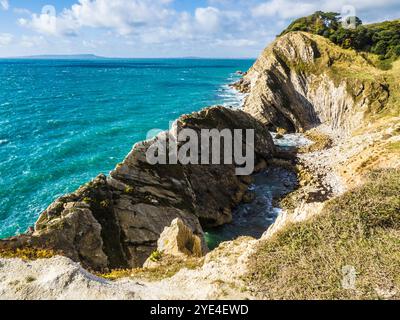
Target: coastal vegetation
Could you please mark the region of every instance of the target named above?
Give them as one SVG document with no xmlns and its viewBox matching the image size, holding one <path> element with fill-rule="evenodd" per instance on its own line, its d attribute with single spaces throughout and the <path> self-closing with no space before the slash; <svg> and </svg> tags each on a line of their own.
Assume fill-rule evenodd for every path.
<svg viewBox="0 0 400 320">
<path fill-rule="evenodd" d="M 359 299 L 400 298 L 400 293 L 393 289 L 400 287 L 400 277 L 398 273 L 400 262 L 400 197 L 400 169 L 372 171 L 364 185 L 328 202 L 321 214 L 306 222 L 291 225 L 279 232 L 270 240 L 262 241 L 250 259 L 249 271 L 246 279 L 250 288 L 256 292 L 259 297 L 271 299 L 343 299 L 354 298 Z M 356 271 L 355 288 L 344 289 L 341 284 L 343 279 L 342 266 L 352 266 Z"/>
<path fill-rule="evenodd" d="M 320 151 L 329 148 L 333 145 L 333 142 L 330 136 L 326 134 L 321 133 L 314 130 L 311 130 L 305 133 L 305 137 L 312 141 L 313 143 L 309 145 L 299 148 L 298 152 L 301 153 L 306 153 Z"/>
<path fill-rule="evenodd" d="M 181 258 L 165 255 L 157 254 L 157 261 L 150 257 L 150 261 L 158 263 L 155 267 L 151 267 L 128 269 L 116 269 L 106 273 L 98 273 L 97 275 L 102 278 L 113 281 L 124 278 L 130 278 L 141 279 L 149 281 L 158 281 L 164 279 L 173 277 L 177 273 L 181 270 L 185 268 L 191 270 L 201 267 L 204 263 L 204 259 L 194 258 Z"/>
<path fill-rule="evenodd" d="M 355 23 L 354 28 L 345 28 L 341 22 L 340 13 L 319 11 L 309 16 L 300 18 L 291 23 L 288 28 L 280 34 L 283 35 L 293 31 L 303 31 L 322 36 L 327 38 L 335 44 L 347 49 L 353 49 L 378 55 L 380 61 L 379 65 L 383 68 L 389 68 L 390 64 L 400 56 L 400 20 L 388 21 L 372 24 L 364 25 L 359 17 L 353 17 Z"/>
<path fill-rule="evenodd" d="M 26 248 L 9 249 L 1 248 L 0 251 L 0 258 L 5 258 L 9 259 L 14 258 L 18 258 L 24 260 L 28 260 L 48 259 L 54 257 L 57 253 L 53 251 L 48 249 L 41 249 L 25 247 Z"/>
</svg>

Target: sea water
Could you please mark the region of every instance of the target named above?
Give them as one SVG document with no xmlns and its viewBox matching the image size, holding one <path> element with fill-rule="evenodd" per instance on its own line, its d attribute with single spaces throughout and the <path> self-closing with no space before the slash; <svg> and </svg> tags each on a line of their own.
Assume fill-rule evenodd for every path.
<svg viewBox="0 0 400 320">
<path fill-rule="evenodd" d="M 146 138 L 148 132 L 153 129 L 167 129 L 171 121 L 184 114 L 199 110 L 208 105 L 222 104 L 236 107 L 240 105 L 240 97 L 229 88 L 228 84 L 238 79 L 237 70 L 246 71 L 254 61 L 250 60 L 154 59 L 135 60 L 0 60 L 0 238 L 22 233 L 35 222 L 41 212 L 59 196 L 73 191 L 100 173 L 107 173 L 128 154 L 133 144 Z"/>
</svg>

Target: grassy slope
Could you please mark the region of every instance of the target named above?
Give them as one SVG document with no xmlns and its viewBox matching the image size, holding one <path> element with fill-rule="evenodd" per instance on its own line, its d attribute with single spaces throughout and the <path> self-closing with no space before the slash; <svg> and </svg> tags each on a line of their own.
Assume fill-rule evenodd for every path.
<svg viewBox="0 0 400 320">
<path fill-rule="evenodd" d="M 383 84 L 388 86 L 390 93 L 388 104 L 383 109 L 378 107 L 374 109 L 373 103 L 369 111 L 367 120 L 374 122 L 382 118 L 400 117 L 400 59 L 394 62 L 389 70 L 381 70 L 378 66 L 380 60 L 378 56 L 370 53 L 358 52 L 352 49 L 345 49 L 336 45 L 326 38 L 308 33 L 304 33 L 316 42 L 321 53 L 321 57 L 317 59 L 313 65 L 302 65 L 290 66 L 301 71 L 318 75 L 325 72 L 338 86 L 343 80 L 347 81 L 349 93 L 357 89 L 361 83 Z"/>
<path fill-rule="evenodd" d="M 305 223 L 291 225 L 269 240 L 261 243 L 251 259 L 250 269 L 247 279 L 249 285 L 263 298 L 278 299 L 350 299 L 400 298 L 400 170 L 388 170 L 372 173 L 365 185 L 328 203 L 322 214 Z M 346 290 L 340 285 L 343 278 L 342 268 L 346 266 L 354 266 L 357 273 L 355 290 Z"/>
<path fill-rule="evenodd" d="M 378 23 L 363 25 L 360 20 L 356 29 L 343 28 L 339 14 L 323 12 L 315 12 L 314 14 L 300 18 L 292 22 L 281 34 L 282 35 L 295 31 L 304 31 L 311 34 L 320 35 L 328 39 L 339 46 L 345 48 L 353 48 L 360 52 L 371 53 L 379 54 L 379 64 L 382 68 L 386 69 L 390 68 L 392 62 L 396 60 L 400 55 L 400 20 L 386 21 Z"/>
<path fill-rule="evenodd" d="M 355 299 L 400 298 L 400 169 L 388 169 L 387 170 L 370 172 L 363 186 L 327 203 L 322 214 L 307 222 L 288 226 L 271 239 L 261 242 L 250 260 L 250 268 L 246 280 L 250 288 L 263 298 L 276 299 Z M 378 56 L 336 46 L 327 39 L 316 35 L 306 34 L 316 41 L 322 54 L 313 66 L 292 66 L 314 74 L 325 72 L 338 84 L 345 80 L 351 87 L 366 82 L 374 84 L 379 83 L 388 84 L 390 94 L 386 107 L 368 110 L 365 121 L 368 125 L 353 134 L 361 134 L 372 131 L 379 132 L 400 121 L 400 60 L 395 61 L 390 70 L 383 70 L 377 67 L 379 60 Z M 357 273 L 356 290 L 344 290 L 341 283 L 343 278 L 342 269 L 346 266 L 354 266 Z M 379 145 L 379 157 L 386 155 L 399 159 L 400 155 L 400 142 L 390 143 L 383 141 Z M 367 151 L 376 148 L 375 144 L 368 147 Z"/>
</svg>

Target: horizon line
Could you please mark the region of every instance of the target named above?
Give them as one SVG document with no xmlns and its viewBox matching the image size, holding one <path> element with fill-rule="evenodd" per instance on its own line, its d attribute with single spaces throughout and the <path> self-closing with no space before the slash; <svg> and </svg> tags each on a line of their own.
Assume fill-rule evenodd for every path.
<svg viewBox="0 0 400 320">
<path fill-rule="evenodd" d="M 37 54 L 39 55 L 17 56 L 0 56 L 0 59 L 4 60 L 7 59 L 46 59 L 46 58 L 50 60 L 58 58 L 61 60 L 68 60 L 68 58 L 72 59 L 83 58 L 90 58 L 94 60 L 97 59 L 101 60 L 101 59 L 105 60 L 110 59 L 110 60 L 115 59 L 115 60 L 122 59 L 200 59 L 198 60 L 205 59 L 215 59 L 215 60 L 219 59 L 224 60 L 254 60 L 258 57 L 215 57 L 209 56 L 205 57 L 199 56 L 184 56 L 162 57 L 163 56 L 157 57 L 129 57 L 107 56 L 101 56 L 94 54 Z"/>
</svg>

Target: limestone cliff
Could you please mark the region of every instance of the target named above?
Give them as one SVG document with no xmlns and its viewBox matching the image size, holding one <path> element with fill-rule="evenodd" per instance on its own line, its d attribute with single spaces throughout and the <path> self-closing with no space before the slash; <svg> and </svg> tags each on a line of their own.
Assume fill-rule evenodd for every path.
<svg viewBox="0 0 400 320">
<path fill-rule="evenodd" d="M 157 241 L 165 227 L 170 226 L 173 219 L 180 218 L 201 240 L 202 252 L 207 250 L 201 226 L 218 226 L 231 221 L 233 208 L 240 203 L 252 179 L 247 176 L 236 176 L 234 164 L 230 165 L 150 165 L 146 159 L 146 151 L 158 138 L 136 144 L 125 160 L 112 171 L 108 177 L 101 175 L 72 194 L 64 196 L 55 201 L 40 217 L 35 226 L 34 233 L 0 241 L 0 249 L 5 248 L 14 249 L 22 247 L 49 248 L 61 253 L 75 261 L 81 262 L 85 267 L 93 269 L 140 267 L 157 247 Z M 208 129 L 255 129 L 255 150 L 257 163 L 262 164 L 274 154 L 273 141 L 267 129 L 250 115 L 240 110 L 232 110 L 221 107 L 213 107 L 190 115 L 183 116 L 174 123 L 178 129 L 191 128 L 195 130 Z M 243 137 L 243 148 L 246 142 Z"/>
<path fill-rule="evenodd" d="M 387 105 L 390 93 L 390 89 L 385 77 L 378 74 L 367 57 L 354 51 L 341 49 L 322 37 L 300 32 L 293 32 L 279 38 L 264 51 L 254 65 L 244 77 L 237 86 L 249 93 L 244 110 L 248 112 L 264 123 L 268 125 L 270 129 L 284 128 L 290 131 L 304 131 L 312 128 L 322 123 L 327 124 L 333 129 L 345 135 L 356 129 L 364 123 L 366 114 L 377 113 L 383 110 Z"/>
</svg>

